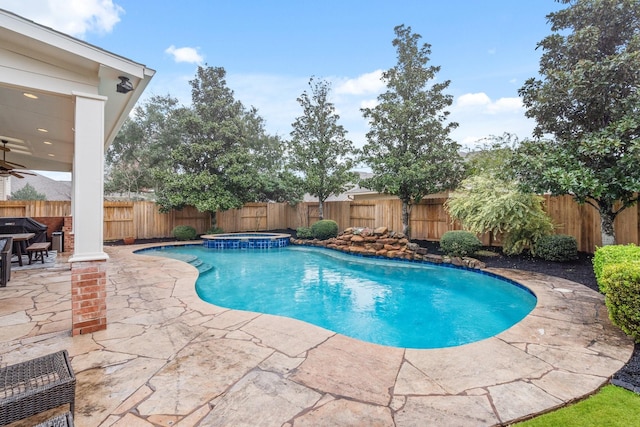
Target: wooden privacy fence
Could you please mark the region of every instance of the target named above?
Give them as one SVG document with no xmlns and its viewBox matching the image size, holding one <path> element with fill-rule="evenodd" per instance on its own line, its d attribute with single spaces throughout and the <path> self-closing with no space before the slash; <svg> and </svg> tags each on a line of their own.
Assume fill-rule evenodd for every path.
<svg viewBox="0 0 640 427">
<path fill-rule="evenodd" d="M 155 202 L 138 201 L 134 202 L 104 202 L 104 241 L 133 237 L 141 239 L 170 237 L 176 225 L 192 225 L 200 235 L 212 227 L 210 214 L 198 212 L 194 207 L 187 207 L 183 210 L 160 213 Z M 284 229 L 295 229 L 301 226 L 309 226 L 318 220 L 318 203 L 301 203 L 295 206 L 284 203 L 250 203 L 241 208 L 217 213 L 217 225 L 225 232 L 261 231 Z M 557 226 L 557 233 L 572 235 L 578 240 L 579 251 L 592 252 L 601 244 L 599 213 L 589 205 L 580 206 L 569 196 L 545 197 L 545 208 Z M 392 230 L 401 230 L 401 202 L 397 200 L 356 200 L 339 202 L 325 202 L 325 218 L 335 220 L 341 230 L 352 226 L 373 228 L 385 226 Z M 460 228 L 459 224 L 453 224 L 443 206 L 446 198 L 428 198 L 413 207 L 410 224 L 412 238 L 423 240 L 438 240 L 446 231 Z M 60 201 L 0 201 L 0 217 L 31 217 L 48 225 L 51 232 L 62 226 L 62 218 L 71 215 L 71 203 Z M 618 217 L 615 224 L 618 243 L 623 244 L 631 243 L 640 244 L 640 217 L 637 205 L 624 211 Z M 481 236 L 484 244 L 500 245 L 486 236 Z"/>
<path fill-rule="evenodd" d="M 217 225 L 226 232 L 260 231 L 289 228 L 294 229 L 301 226 L 309 226 L 318 220 L 318 203 L 301 203 L 296 206 L 286 204 L 252 203 L 241 208 L 217 213 Z M 598 212 L 590 205 L 579 206 L 570 196 L 545 196 L 545 208 L 557 226 L 556 233 L 575 236 L 580 251 L 593 253 L 596 247 L 601 245 L 600 218 Z M 402 229 L 400 200 L 356 200 L 337 202 L 324 202 L 325 219 L 335 220 L 340 230 L 350 227 L 368 227 L 373 228 L 383 226 L 399 231 Z M 443 205 L 447 198 L 428 198 L 413 207 L 410 222 L 412 239 L 437 241 L 446 231 L 460 229 L 460 224 L 453 224 Z M 640 243 L 640 223 L 637 205 L 622 212 L 616 220 L 615 226 L 618 244 Z M 485 245 L 500 245 L 500 241 L 492 241 L 488 235 L 482 235 L 481 239 Z"/>
<path fill-rule="evenodd" d="M 180 225 L 189 225 L 194 227 L 199 234 L 206 232 L 211 226 L 211 217 L 209 213 L 202 213 L 191 207 L 187 207 L 183 210 L 160 213 L 158 206 L 153 202 L 112 202 L 104 201 L 104 241 L 123 239 L 125 237 L 134 237 L 140 239 L 170 237 L 175 226 Z M 30 217 L 49 226 L 49 233 L 62 224 L 62 218 L 71 215 L 71 202 L 67 201 L 0 201 L 0 217 Z"/>
</svg>

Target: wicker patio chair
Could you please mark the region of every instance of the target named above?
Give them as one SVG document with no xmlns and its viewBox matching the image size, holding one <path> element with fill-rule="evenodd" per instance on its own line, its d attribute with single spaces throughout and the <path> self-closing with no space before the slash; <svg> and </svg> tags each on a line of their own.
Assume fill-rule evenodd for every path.
<svg viewBox="0 0 640 427">
<path fill-rule="evenodd" d="M 70 412 L 67 412 L 60 415 L 56 416 L 36 425 L 35 427 L 74 427 L 73 418 Z"/>
<path fill-rule="evenodd" d="M 0 369 L 0 425 L 4 425 L 69 403 L 71 415 L 74 411 L 76 378 L 70 364 L 67 351 L 63 350 L 58 352 L 4 367 Z"/>
</svg>

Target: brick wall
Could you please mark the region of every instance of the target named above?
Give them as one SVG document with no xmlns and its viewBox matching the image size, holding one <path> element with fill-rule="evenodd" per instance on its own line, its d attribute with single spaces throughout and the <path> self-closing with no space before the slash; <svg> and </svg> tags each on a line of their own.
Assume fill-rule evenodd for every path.
<svg viewBox="0 0 640 427">
<path fill-rule="evenodd" d="M 68 216 L 64 218 L 64 223 L 62 227 L 63 235 L 63 248 L 64 252 L 74 252 L 74 236 L 72 232 L 73 227 L 72 216 Z"/>
<path fill-rule="evenodd" d="M 106 289 L 107 275 L 107 261 L 72 262 L 71 273 L 72 329 L 72 336 L 90 333 L 106 329 L 107 325 Z"/>
<path fill-rule="evenodd" d="M 64 217 L 31 217 L 36 221 L 47 226 L 47 241 L 52 241 L 52 232 L 62 231 L 64 222 Z"/>
</svg>

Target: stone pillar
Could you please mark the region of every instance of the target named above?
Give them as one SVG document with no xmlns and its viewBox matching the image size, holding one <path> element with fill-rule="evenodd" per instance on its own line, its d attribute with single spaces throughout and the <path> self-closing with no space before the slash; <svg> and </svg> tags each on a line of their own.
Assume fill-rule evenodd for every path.
<svg viewBox="0 0 640 427">
<path fill-rule="evenodd" d="M 82 262 L 72 263 L 71 270 L 72 332 L 72 336 L 90 333 L 105 329 L 107 326 L 106 287 L 107 277 L 106 275 L 107 261 L 95 261 L 93 262 Z"/>
</svg>

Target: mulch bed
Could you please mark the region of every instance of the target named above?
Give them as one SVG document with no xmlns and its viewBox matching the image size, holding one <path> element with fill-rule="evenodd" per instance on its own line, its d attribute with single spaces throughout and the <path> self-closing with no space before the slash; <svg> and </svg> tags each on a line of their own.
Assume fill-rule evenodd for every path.
<svg viewBox="0 0 640 427">
<path fill-rule="evenodd" d="M 506 256 L 502 253 L 500 248 L 490 247 L 484 247 L 480 254 L 491 254 L 489 255 L 474 255 L 475 258 L 485 263 L 487 267 L 495 268 L 516 269 L 535 272 L 563 278 L 585 285 L 594 290 L 599 291 L 593 270 L 592 262 L 593 254 L 580 253 L 577 260 L 569 262 L 551 262 L 536 258 L 527 253 L 513 256 Z M 442 255 L 438 242 L 419 240 L 414 240 L 414 242 L 427 249 L 429 253 Z"/>
</svg>

